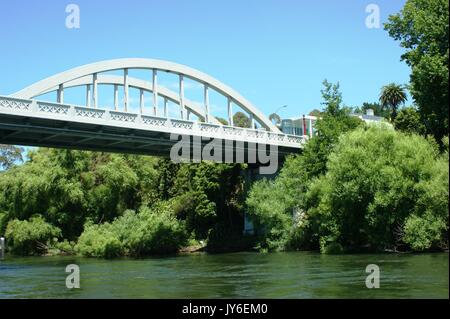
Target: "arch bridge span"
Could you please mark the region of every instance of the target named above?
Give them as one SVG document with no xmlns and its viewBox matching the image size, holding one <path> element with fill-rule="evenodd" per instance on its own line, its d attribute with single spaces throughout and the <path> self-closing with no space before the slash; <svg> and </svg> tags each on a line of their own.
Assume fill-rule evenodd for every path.
<svg viewBox="0 0 450 319">
<path fill-rule="evenodd" d="M 306 137 L 283 134 L 263 113 L 237 92 L 213 77 L 189 67 L 171 62 L 159 60 L 134 58 L 103 61 L 74 68 L 39 81 L 9 96 L 0 96 L 0 143 L 36 146 L 43 146 L 156 155 L 168 155 L 175 141 L 170 139 L 170 134 L 175 134 L 201 137 L 206 141 L 213 138 L 243 142 L 246 148 L 252 143 L 271 145 L 277 146 L 280 154 L 295 153 L 301 149 Z M 211 111 L 209 95 L 212 89 L 226 98 L 226 105 L 228 125 L 223 125 Z M 203 87 L 203 99 L 200 103 L 187 99 L 185 95 L 185 79 L 191 79 Z M 114 88 L 112 108 L 105 108 L 99 105 L 98 85 L 110 85 Z M 178 92 L 173 91 L 158 84 L 158 72 L 169 72 L 178 77 Z M 85 101 L 79 105 L 66 103 L 64 99 L 64 91 L 76 87 L 86 87 L 85 95 L 79 99 Z M 249 115 L 250 128 L 236 127 L 233 122 L 233 106 L 238 106 Z M 130 87 L 139 90 L 139 107 L 137 111 L 133 111 L 130 104 Z M 148 78 L 141 79 L 129 76 L 129 70 L 148 70 Z M 170 117 L 169 102 L 176 104 L 179 108 L 177 118 Z M 42 100 L 40 97 L 56 91 L 56 101 Z M 144 97 L 151 94 L 151 102 L 146 105 Z M 122 75 L 107 74 L 112 71 L 121 72 Z M 192 114 L 198 118 L 197 122 L 191 119 Z M 119 89 L 124 98 L 119 101 Z M 163 99 L 163 107 L 159 104 Z"/>
</svg>

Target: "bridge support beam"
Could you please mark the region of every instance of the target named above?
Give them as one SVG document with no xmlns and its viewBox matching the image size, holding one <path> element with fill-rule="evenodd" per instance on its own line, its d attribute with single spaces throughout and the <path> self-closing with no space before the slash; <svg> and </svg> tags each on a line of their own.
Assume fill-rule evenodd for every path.
<svg viewBox="0 0 450 319">
<path fill-rule="evenodd" d="M 180 107 L 180 111 L 181 119 L 185 119 L 185 114 L 184 116 L 185 111 L 184 106 L 184 79 L 182 74 L 180 74 L 179 77 L 179 95 Z"/>
<path fill-rule="evenodd" d="M 98 97 L 97 92 L 98 94 L 97 85 L 97 73 L 94 73 L 93 76 L 93 104 L 94 108 L 97 108 L 98 104 Z"/>
<path fill-rule="evenodd" d="M 116 83 L 114 86 L 114 110 L 117 111 L 118 111 L 118 97 L 119 99 L 118 90 L 118 86 Z"/>
<path fill-rule="evenodd" d="M 86 86 L 86 106 L 89 107 L 91 106 L 91 85 L 89 84 L 87 85 Z"/>
<path fill-rule="evenodd" d="M 140 114 L 142 114 L 144 110 L 144 90 L 142 89 L 140 89 Z"/>
<path fill-rule="evenodd" d="M 205 116 L 205 122 L 208 123 L 209 123 L 209 117 L 210 119 L 209 112 L 209 96 L 208 92 L 209 90 L 208 85 L 205 84 L 204 87 L 204 98 Z"/>
<path fill-rule="evenodd" d="M 157 70 L 155 69 L 153 69 L 152 83 L 153 93 L 153 114 L 156 116 L 158 116 L 158 95 L 157 76 Z"/>
<path fill-rule="evenodd" d="M 312 119 L 309 119 L 309 137 L 312 137 L 313 136 L 312 123 Z"/>
<path fill-rule="evenodd" d="M 63 84 L 60 84 L 57 91 L 57 102 L 60 103 L 64 103 L 64 91 Z"/>
<path fill-rule="evenodd" d="M 227 99 L 228 118 L 228 125 L 230 126 L 234 126 L 233 121 L 232 103 L 232 100 L 229 96 Z"/>
<path fill-rule="evenodd" d="M 128 76 L 128 70 L 126 67 L 124 70 L 124 111 L 127 112 L 128 110 L 129 99 L 129 95 Z"/>
<path fill-rule="evenodd" d="M 251 112 L 250 115 L 250 127 L 251 129 L 255 129 L 255 123 L 254 116 Z"/>
<path fill-rule="evenodd" d="M 164 98 L 164 117 L 166 117 L 167 119 L 168 115 L 168 99 L 166 98 Z"/>
</svg>

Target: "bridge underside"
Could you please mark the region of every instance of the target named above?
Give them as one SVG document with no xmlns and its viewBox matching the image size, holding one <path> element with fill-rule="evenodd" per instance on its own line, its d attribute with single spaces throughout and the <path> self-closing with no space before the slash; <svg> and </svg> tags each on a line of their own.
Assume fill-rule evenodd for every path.
<svg viewBox="0 0 450 319">
<path fill-rule="evenodd" d="M 0 114 L 0 144 L 11 144 L 15 145 L 49 147 L 71 149 L 123 153 L 169 157 L 171 148 L 177 141 L 170 139 L 170 133 L 162 132 L 89 123 L 84 123 L 60 120 L 4 114 Z M 287 154 L 298 153 L 301 149 L 282 146 L 277 146 L 278 159 L 282 161 Z M 233 146 L 233 154 L 235 155 L 237 151 L 245 153 L 244 162 L 248 162 L 249 144 L 254 144 L 245 142 L 238 146 L 234 141 Z M 199 146 L 198 140 L 190 136 L 190 153 L 192 157 L 194 148 Z M 226 161 L 224 140 L 222 142 L 222 161 Z M 210 141 L 201 141 L 201 150 Z"/>
</svg>

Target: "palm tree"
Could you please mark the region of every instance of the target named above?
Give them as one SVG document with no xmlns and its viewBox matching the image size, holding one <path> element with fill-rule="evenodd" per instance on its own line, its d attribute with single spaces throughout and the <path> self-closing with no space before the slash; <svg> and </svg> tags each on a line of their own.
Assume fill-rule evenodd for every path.
<svg viewBox="0 0 450 319">
<path fill-rule="evenodd" d="M 387 108 L 391 110 L 391 120 L 395 119 L 397 115 L 397 110 L 400 105 L 405 103 L 407 99 L 405 88 L 403 85 L 399 85 L 394 83 L 389 84 L 382 87 L 379 99 L 383 109 Z"/>
<path fill-rule="evenodd" d="M 273 113 L 269 115 L 269 120 L 276 125 L 280 124 L 281 123 L 281 119 L 279 115 L 275 113 Z"/>
</svg>

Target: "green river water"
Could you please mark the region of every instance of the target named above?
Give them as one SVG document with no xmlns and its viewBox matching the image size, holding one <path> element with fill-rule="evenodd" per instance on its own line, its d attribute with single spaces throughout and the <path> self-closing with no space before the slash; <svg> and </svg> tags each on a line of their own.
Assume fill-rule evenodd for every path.
<svg viewBox="0 0 450 319">
<path fill-rule="evenodd" d="M 243 252 L 220 254 L 192 254 L 176 256 L 155 257 L 143 259 L 122 259 L 110 260 L 75 257 L 28 257 L 22 258 L 6 256 L 4 260 L 0 260 L 0 298 L 449 298 L 449 253 L 411 254 L 387 254 L 325 255 L 309 252 L 292 252 L 267 254 Z M 367 275 L 365 271 L 367 264 L 377 264 L 380 269 L 380 289 L 368 289 L 364 283 Z M 66 276 L 65 267 L 69 264 L 77 264 L 80 269 L 80 289 L 66 289 Z"/>
</svg>

